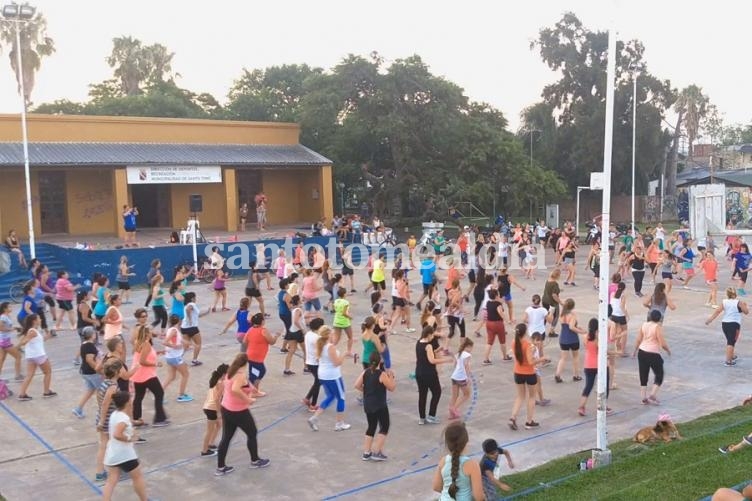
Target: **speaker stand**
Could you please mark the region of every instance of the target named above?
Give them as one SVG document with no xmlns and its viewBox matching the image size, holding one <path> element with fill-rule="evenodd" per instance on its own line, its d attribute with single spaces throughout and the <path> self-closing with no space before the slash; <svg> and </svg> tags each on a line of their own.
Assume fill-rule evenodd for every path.
<svg viewBox="0 0 752 501">
<path fill-rule="evenodd" d="M 196 243 L 206 243 L 206 240 L 203 234 L 200 229 L 200 225 L 198 217 L 196 212 L 194 212 L 192 218 L 196 222 L 195 227 L 195 238 Z"/>
</svg>

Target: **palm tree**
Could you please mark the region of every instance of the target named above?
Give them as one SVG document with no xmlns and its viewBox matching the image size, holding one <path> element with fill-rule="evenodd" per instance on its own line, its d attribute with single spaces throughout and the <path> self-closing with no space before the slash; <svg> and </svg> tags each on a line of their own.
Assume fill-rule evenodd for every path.
<svg viewBox="0 0 752 501">
<path fill-rule="evenodd" d="M 41 66 L 42 58 L 50 55 L 55 52 L 54 40 L 47 36 L 47 22 L 43 14 L 37 11 L 33 17 L 27 21 L 20 22 L 3 19 L 0 23 L 0 39 L 4 45 L 10 45 L 9 59 L 18 83 L 18 92 L 21 93 L 21 82 L 23 82 L 24 93 L 23 98 L 27 107 L 31 106 L 31 97 L 35 84 L 35 76 Z M 20 46 L 23 68 L 18 68 L 17 52 L 19 48 L 17 44 L 16 31 L 17 27 L 19 31 Z"/>
<path fill-rule="evenodd" d="M 148 58 L 144 58 L 144 48 L 140 40 L 134 38 L 129 36 L 122 36 L 113 39 L 113 48 L 111 54 L 107 57 L 106 61 L 114 70 L 114 76 L 120 80 L 121 90 L 125 95 L 130 96 L 141 94 L 141 83 L 145 81 L 151 72 L 151 62 Z"/>
<path fill-rule="evenodd" d="M 144 54 L 141 56 L 150 61 L 148 65 L 150 70 L 148 77 L 150 83 L 163 83 L 166 79 L 170 80 L 174 77 L 171 64 L 175 53 L 170 51 L 162 44 L 156 43 L 144 48 Z"/>
<path fill-rule="evenodd" d="M 701 88 L 693 84 L 682 90 L 674 106 L 676 111 L 684 115 L 684 125 L 687 135 L 689 148 L 687 157 L 692 158 L 693 154 L 693 144 L 698 135 L 700 127 L 700 122 L 706 118 L 710 108 L 709 100 L 707 96 L 703 94 Z"/>
</svg>

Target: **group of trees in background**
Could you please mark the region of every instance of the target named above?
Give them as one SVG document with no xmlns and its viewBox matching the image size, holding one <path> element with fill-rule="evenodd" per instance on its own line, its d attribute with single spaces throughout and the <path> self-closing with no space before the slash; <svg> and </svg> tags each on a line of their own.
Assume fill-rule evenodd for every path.
<svg viewBox="0 0 752 501">
<path fill-rule="evenodd" d="M 520 131 L 512 133 L 502 112 L 485 103 L 472 102 L 458 85 L 433 74 L 418 55 L 388 62 L 376 52 L 366 57 L 351 54 L 330 70 L 297 64 L 243 70 L 230 89 L 224 104 L 208 93 L 198 93 L 179 87 L 172 65 L 173 53 L 159 42 L 148 46 L 130 36 L 115 38 L 107 63 L 113 68 L 113 78 L 90 85 L 89 100 L 82 103 L 61 100 L 36 106 L 34 112 L 49 113 L 199 118 L 298 122 L 302 128 L 301 142 L 333 160 L 336 187 L 369 202 L 379 214 L 420 215 L 429 207 L 439 212 L 463 202 L 471 202 L 489 213 L 524 214 L 530 205 L 556 200 L 588 181 L 590 172 L 602 170 L 608 33 L 587 29 L 573 13 L 567 13 L 554 26 L 541 29 L 531 47 L 560 78 L 543 89 L 541 101 L 523 110 Z M 617 43 L 613 173 L 612 190 L 626 194 L 631 188 L 632 109 L 637 104 L 637 193 L 644 192 L 648 181 L 666 173 L 667 193 L 674 193 L 680 162 L 680 141 L 686 138 L 689 156 L 700 134 L 722 145 L 752 140 L 752 125 L 724 127 L 718 113 L 701 88 L 692 85 L 680 91 L 648 71 L 642 42 L 631 40 Z M 25 25 L 22 40 L 27 86 L 27 104 L 33 88 L 33 77 L 43 57 L 54 52 L 54 44 L 46 34 L 46 20 L 38 13 L 34 21 Z M 0 39 L 16 51 L 12 25 L 3 24 Z M 632 96 L 633 79 L 637 77 L 637 97 Z M 535 149 L 534 161 L 528 159 L 528 147 Z"/>
</svg>

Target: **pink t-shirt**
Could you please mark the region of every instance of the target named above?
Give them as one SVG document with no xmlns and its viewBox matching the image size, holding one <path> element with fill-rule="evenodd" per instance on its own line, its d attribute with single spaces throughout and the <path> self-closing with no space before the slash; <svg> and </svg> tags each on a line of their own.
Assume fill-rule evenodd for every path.
<svg viewBox="0 0 752 501">
<path fill-rule="evenodd" d="M 75 295 L 74 286 L 68 279 L 64 278 L 59 278 L 56 282 L 55 288 L 56 292 L 56 299 L 64 301 L 70 301 L 74 300 Z"/>
<path fill-rule="evenodd" d="M 308 276 L 303 279 L 302 286 L 302 295 L 304 300 L 311 300 L 317 297 L 316 277 L 312 276 Z"/>
<path fill-rule="evenodd" d="M 248 403 L 240 398 L 232 392 L 232 387 L 233 379 L 225 379 L 223 383 L 224 385 L 224 390 L 221 405 L 229 411 L 236 412 L 242 411 L 248 409 Z M 250 394 L 252 388 L 250 384 L 246 387 L 241 388 L 246 394 Z"/>
<path fill-rule="evenodd" d="M 135 373 L 131 376 L 130 381 L 137 383 L 143 383 L 153 378 L 157 377 L 157 369 L 156 365 L 142 366 L 140 364 L 140 355 L 137 351 L 134 355 L 132 364 L 137 367 Z M 157 358 L 156 350 L 151 345 L 149 354 L 147 356 L 147 362 L 151 364 L 156 364 Z"/>
</svg>

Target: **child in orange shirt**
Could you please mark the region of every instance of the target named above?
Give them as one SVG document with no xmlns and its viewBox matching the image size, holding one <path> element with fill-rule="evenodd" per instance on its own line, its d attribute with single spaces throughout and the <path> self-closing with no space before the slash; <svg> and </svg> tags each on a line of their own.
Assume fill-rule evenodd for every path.
<svg viewBox="0 0 752 501">
<path fill-rule="evenodd" d="M 706 306 L 710 306 L 715 309 L 718 309 L 717 300 L 717 279 L 718 263 L 711 251 L 707 251 L 698 265 L 702 270 L 704 274 L 706 283 L 710 289 L 708 301 L 706 302 Z"/>
</svg>

